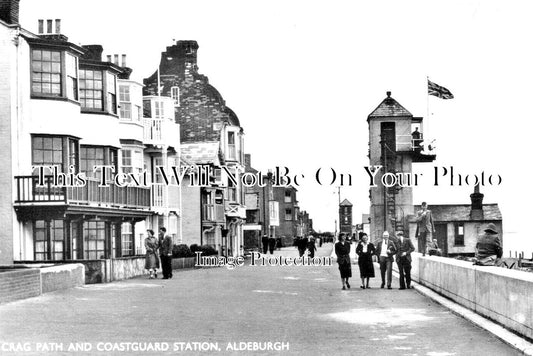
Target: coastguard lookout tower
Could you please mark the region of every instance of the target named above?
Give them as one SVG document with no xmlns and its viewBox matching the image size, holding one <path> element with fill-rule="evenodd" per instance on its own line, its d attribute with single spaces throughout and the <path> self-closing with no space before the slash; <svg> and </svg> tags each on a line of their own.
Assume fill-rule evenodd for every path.
<svg viewBox="0 0 533 356">
<path fill-rule="evenodd" d="M 391 96 L 391 92 L 387 92 L 387 96 L 368 117 L 367 121 L 369 125 L 369 158 L 370 166 L 381 166 L 375 177 L 376 187 L 370 187 L 370 229 L 372 241 L 380 239 L 384 230 L 391 232 L 403 230 L 409 237 L 407 217 L 414 214 L 412 187 L 407 186 L 407 178 L 412 172 L 412 163 L 434 161 L 436 157 L 431 148 L 425 141 L 423 135 L 423 117 L 415 117 L 394 99 Z M 381 178 L 388 173 L 390 178 L 393 174 L 399 178 L 394 184 L 382 184 Z M 385 179 L 386 183 L 393 183 L 395 179 Z M 415 183 L 411 181 L 411 185 Z"/>
</svg>

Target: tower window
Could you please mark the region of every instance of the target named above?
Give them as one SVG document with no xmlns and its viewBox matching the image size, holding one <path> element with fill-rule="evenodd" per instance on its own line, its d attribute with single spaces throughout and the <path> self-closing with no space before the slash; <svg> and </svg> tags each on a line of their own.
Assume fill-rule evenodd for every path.
<svg viewBox="0 0 533 356">
<path fill-rule="evenodd" d="M 179 107 L 180 105 L 180 88 L 176 86 L 172 86 L 174 87 L 171 87 L 171 96 L 174 101 L 175 106 Z"/>
</svg>

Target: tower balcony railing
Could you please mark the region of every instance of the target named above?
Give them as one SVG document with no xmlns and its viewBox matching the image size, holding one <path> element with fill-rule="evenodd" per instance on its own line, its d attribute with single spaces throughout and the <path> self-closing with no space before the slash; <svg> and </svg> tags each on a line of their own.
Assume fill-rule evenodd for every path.
<svg viewBox="0 0 533 356">
<path fill-rule="evenodd" d="M 100 187 L 100 181 L 93 178 L 87 178 L 87 183 L 83 186 L 67 186 L 53 185 L 54 181 L 52 176 L 44 176 L 44 185 L 39 185 L 38 176 L 15 176 L 16 194 L 15 204 L 22 205 L 49 205 L 66 204 L 83 205 L 116 208 L 139 209 L 150 209 L 150 189 L 142 187 L 120 187 L 111 182 L 106 186 Z"/>
<path fill-rule="evenodd" d="M 426 143 L 422 137 L 418 138 L 413 138 L 412 135 L 396 135 L 396 152 L 413 152 L 431 154 L 435 154 L 434 149 L 431 144 Z"/>
</svg>

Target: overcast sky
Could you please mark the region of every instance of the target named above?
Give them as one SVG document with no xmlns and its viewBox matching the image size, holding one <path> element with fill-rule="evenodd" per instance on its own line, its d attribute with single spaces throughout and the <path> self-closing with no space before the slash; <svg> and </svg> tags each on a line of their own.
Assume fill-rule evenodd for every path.
<svg viewBox="0 0 533 356">
<path fill-rule="evenodd" d="M 355 222 L 369 209 L 368 184 L 363 167 L 367 164 L 368 132 L 367 117 L 391 90 L 395 99 L 414 115 L 424 117 L 426 135 L 435 139 L 438 155 L 435 164 L 416 164 L 414 172 L 423 172 L 435 165 L 448 167 L 453 165 L 458 174 L 500 174 L 504 182 L 498 187 L 481 187 L 487 203 L 500 203 L 507 237 L 505 248 L 532 251 L 530 219 L 531 199 L 530 175 L 532 115 L 530 111 L 533 53 L 531 44 L 533 3 L 529 1 L 366 1 L 235 1 L 217 0 L 207 1 L 155 0 L 151 1 L 101 0 L 84 1 L 62 0 L 21 0 L 21 24 L 36 33 L 37 19 L 62 18 L 62 32 L 74 43 L 103 45 L 105 54 L 126 53 L 135 78 L 141 80 L 155 71 L 162 51 L 175 40 L 197 40 L 199 44 L 198 61 L 199 69 L 221 93 L 227 103 L 237 114 L 246 134 L 246 150 L 257 170 L 286 165 L 292 172 L 305 174 L 304 183 L 299 188 L 300 207 L 311 214 L 317 230 L 334 230 L 338 199 L 335 186 L 319 186 L 313 178 L 316 169 L 332 167 L 339 173 L 352 173 L 352 187 L 341 188 L 341 199 L 347 198 L 354 204 Z M 414 191 L 415 205 L 426 199 L 429 204 L 448 203 L 469 203 L 473 187 L 432 186 L 432 179 L 426 179 Z M 427 96 L 426 76 L 447 88 L 456 96 L 452 101 Z"/>
</svg>

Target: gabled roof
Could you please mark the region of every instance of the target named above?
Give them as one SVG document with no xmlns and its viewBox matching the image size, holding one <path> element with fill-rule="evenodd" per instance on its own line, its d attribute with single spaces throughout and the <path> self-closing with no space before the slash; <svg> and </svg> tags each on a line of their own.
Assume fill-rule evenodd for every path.
<svg viewBox="0 0 533 356">
<path fill-rule="evenodd" d="M 387 96 L 378 106 L 368 117 L 368 119 L 372 118 L 383 117 L 412 117 L 413 115 L 406 109 L 390 96 L 392 92 L 387 92 Z"/>
<path fill-rule="evenodd" d="M 443 204 L 441 205 L 428 205 L 428 209 L 431 210 L 433 219 L 436 222 L 454 222 L 475 221 L 470 217 L 471 209 L 471 204 Z M 497 203 L 493 204 L 483 204 L 483 220 L 479 221 L 502 221 L 502 215 Z M 414 208 L 415 212 L 421 209 L 421 205 L 415 205 Z M 411 223 L 416 221 L 416 215 L 410 219 Z"/>
<path fill-rule="evenodd" d="M 353 206 L 353 204 L 352 204 L 346 199 L 344 199 L 340 204 L 340 206 Z"/>
<path fill-rule="evenodd" d="M 198 165 L 201 164 L 212 164 L 216 166 L 221 166 L 220 157 L 220 149 L 219 142 L 207 142 L 185 143 L 181 143 L 181 155 L 182 159 L 192 164 Z"/>
</svg>

